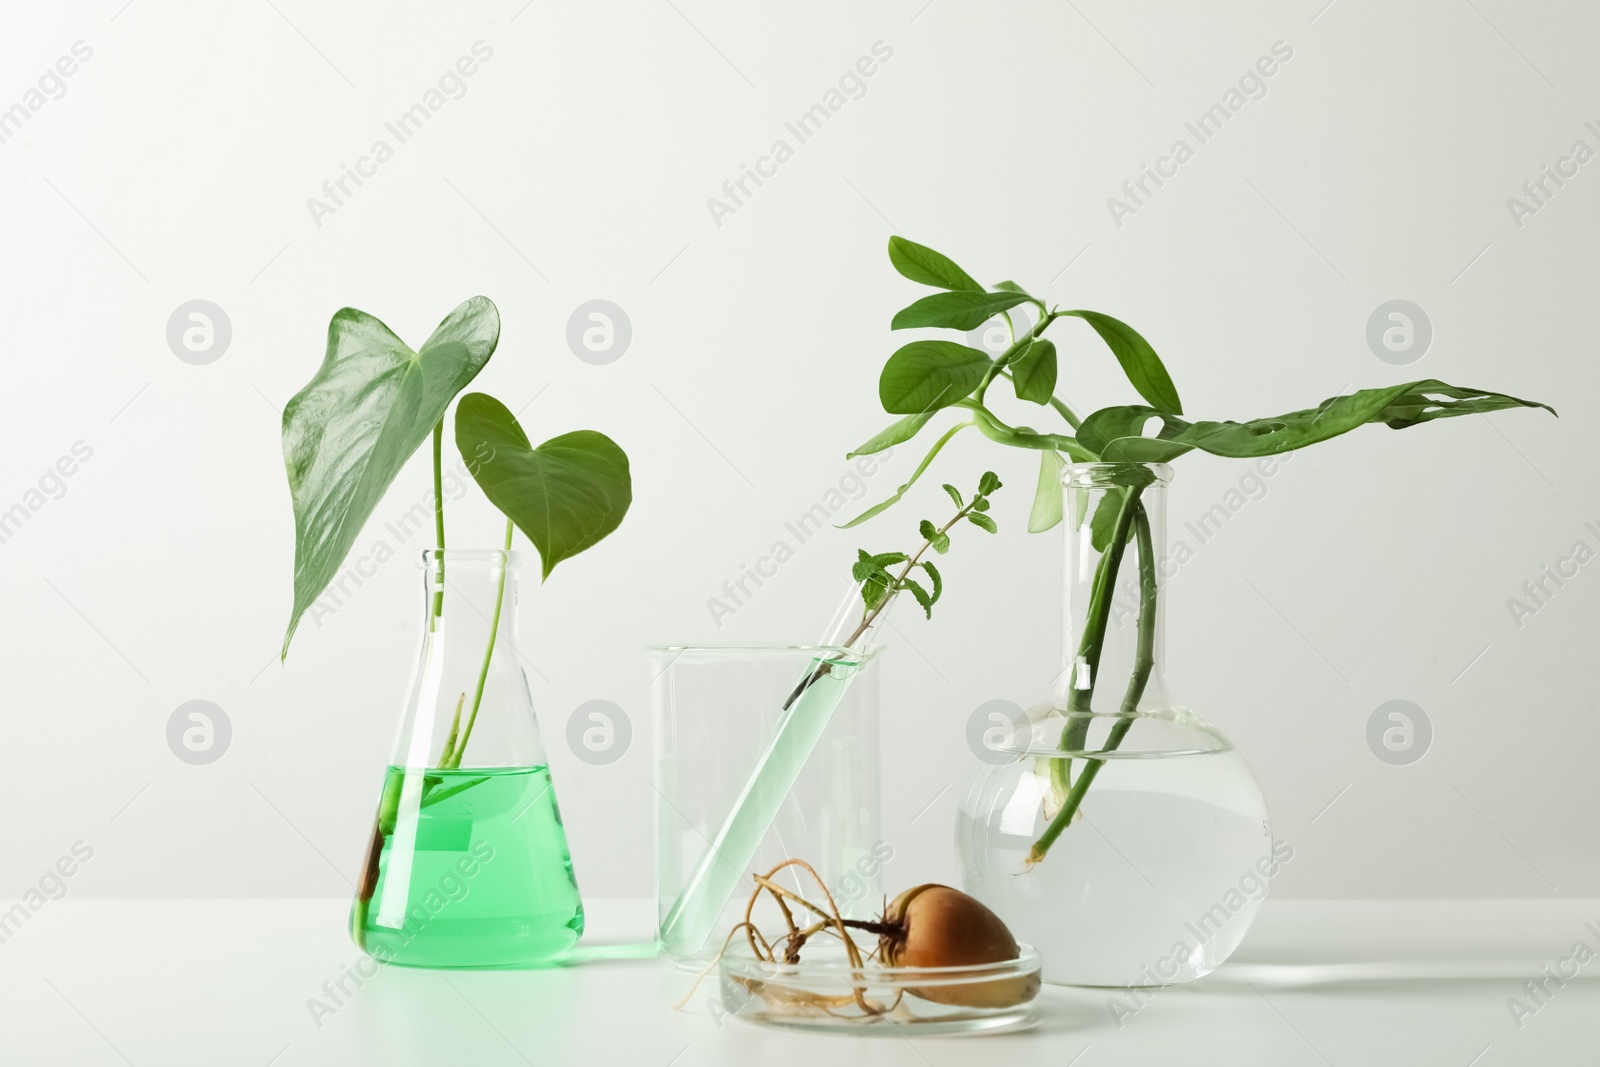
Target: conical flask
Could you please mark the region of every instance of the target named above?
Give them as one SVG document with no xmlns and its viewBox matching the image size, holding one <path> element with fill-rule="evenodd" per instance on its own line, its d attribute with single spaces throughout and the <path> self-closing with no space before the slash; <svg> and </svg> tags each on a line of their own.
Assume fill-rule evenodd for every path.
<svg viewBox="0 0 1600 1067">
<path fill-rule="evenodd" d="M 360 947 L 382 962 L 429 967 L 526 966 L 560 958 L 574 945 L 583 930 L 584 914 L 525 674 L 514 636 L 520 555 L 508 551 L 428 551 L 423 554 L 423 623 L 420 650 L 390 763 L 386 769 L 375 822 L 351 914 L 352 937 Z"/>
</svg>

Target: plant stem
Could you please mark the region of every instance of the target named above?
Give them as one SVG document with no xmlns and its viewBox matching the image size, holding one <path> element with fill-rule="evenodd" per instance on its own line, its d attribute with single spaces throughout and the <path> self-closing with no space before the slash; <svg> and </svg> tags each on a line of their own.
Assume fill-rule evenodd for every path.
<svg viewBox="0 0 1600 1067">
<path fill-rule="evenodd" d="M 994 441 L 1012 446 L 1042 450 L 1053 449 L 1064 453 L 1076 462 L 1098 462 L 1099 456 L 1084 447 L 1073 437 L 1053 434 L 1043 434 L 1008 425 L 984 405 L 967 397 L 951 406 L 964 408 L 973 412 L 973 424 L 985 436 Z"/>
<path fill-rule="evenodd" d="M 459 697 L 454 712 L 452 723 L 441 753 L 439 767 L 448 767 L 457 741 L 461 720 L 461 714 L 465 699 L 464 691 Z"/>
<path fill-rule="evenodd" d="M 1066 705 L 1067 723 L 1063 729 L 1059 747 L 1066 751 L 1078 751 L 1084 745 L 1092 718 L 1092 700 L 1099 677 L 1099 666 L 1114 589 L 1134 512 L 1138 506 L 1140 488 L 1130 487 L 1122 490 L 1124 498 L 1119 509 L 1109 545 L 1099 561 L 1093 581 L 1079 648 L 1071 665 Z M 1059 797 L 1070 798 L 1072 789 L 1070 756 L 1050 760 L 1051 787 Z"/>
<path fill-rule="evenodd" d="M 1082 421 L 1065 402 L 1052 395 L 1049 401 L 1050 405 L 1065 419 L 1075 432 L 1080 428 Z"/>
<path fill-rule="evenodd" d="M 444 572 L 443 554 L 446 546 L 442 489 L 442 444 L 444 421 L 442 417 L 434 427 L 432 438 L 432 465 L 435 501 L 435 515 L 436 547 L 440 555 L 438 570 L 438 587 L 434 593 L 430 631 L 437 629 L 436 619 L 442 616 Z"/>
<path fill-rule="evenodd" d="M 1135 661 L 1121 707 L 1121 716 L 1112 727 L 1101 751 L 1110 753 L 1118 748 L 1131 727 L 1153 668 L 1158 590 L 1152 533 L 1147 511 L 1136 500 L 1139 490 L 1133 488 L 1130 492 L 1139 559 L 1140 600 Z M 1089 759 L 1060 809 L 1030 850 L 1026 863 L 1030 866 L 1040 861 L 1080 808 L 1083 797 L 1104 763 L 1105 759 Z M 1066 734 L 1070 731 L 1086 735 L 1088 721 L 1085 717 L 1083 731 L 1074 731 L 1070 721 L 1063 735 L 1063 748 L 1067 747 Z M 1125 540 L 1126 530 L 1119 512 L 1118 530 Z M 1095 650 L 1094 671 L 1098 669 L 1099 648 Z M 1123 512 L 1129 509 L 1125 502 Z"/>
<path fill-rule="evenodd" d="M 504 549 L 508 555 L 502 562 L 488 640 L 476 685 L 472 706 L 459 742 L 450 756 L 448 766 L 452 768 L 459 768 L 464 751 L 469 740 L 478 714 L 494 649 L 497 642 L 499 624 L 502 612 L 507 573 L 510 565 L 509 555 L 514 529 L 512 521 L 507 518 Z"/>
</svg>

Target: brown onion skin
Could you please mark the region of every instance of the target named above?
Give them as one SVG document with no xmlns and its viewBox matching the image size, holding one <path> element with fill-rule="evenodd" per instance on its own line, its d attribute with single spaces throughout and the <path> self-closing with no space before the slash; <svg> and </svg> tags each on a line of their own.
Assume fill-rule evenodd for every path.
<svg viewBox="0 0 1600 1067">
<path fill-rule="evenodd" d="M 880 956 L 890 966 L 917 967 L 960 967 L 990 964 L 1019 958 L 1019 947 L 1004 922 L 981 902 L 958 890 L 938 884 L 925 884 L 903 892 L 887 907 L 882 922 L 888 929 L 880 935 Z M 955 1006 L 979 1008 L 1007 1008 L 1032 1000 L 1040 989 L 1039 975 L 1033 974 L 973 984 L 919 988 L 907 990 L 925 1000 Z"/>
</svg>

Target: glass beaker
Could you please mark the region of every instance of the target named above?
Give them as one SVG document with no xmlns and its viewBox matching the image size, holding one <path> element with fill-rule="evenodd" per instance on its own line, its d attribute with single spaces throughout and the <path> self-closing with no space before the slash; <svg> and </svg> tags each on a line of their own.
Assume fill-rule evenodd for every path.
<svg viewBox="0 0 1600 1067">
<path fill-rule="evenodd" d="M 838 646 L 703 646 L 650 648 L 657 798 L 656 893 L 663 953 L 685 968 L 698 970 L 717 953 L 732 926 L 743 920 L 754 872 L 765 872 L 790 859 L 804 859 L 817 870 L 845 918 L 874 918 L 882 904 L 879 873 L 893 853 L 880 834 L 876 673 L 868 668 L 875 654 Z M 798 713 L 825 722 L 815 745 L 771 746 L 787 716 Z M 792 866 L 779 874 L 780 884 L 817 900 L 818 886 Z M 701 916 L 693 921 L 675 922 L 688 886 L 699 887 Z M 762 758 L 799 762 L 795 774 L 755 775 Z M 792 778 L 793 787 L 762 797 L 745 792 L 755 782 Z M 729 819 L 736 805 L 773 815 L 750 822 L 757 830 L 743 829 Z M 781 917 L 758 910 L 754 921 L 782 927 Z"/>
</svg>

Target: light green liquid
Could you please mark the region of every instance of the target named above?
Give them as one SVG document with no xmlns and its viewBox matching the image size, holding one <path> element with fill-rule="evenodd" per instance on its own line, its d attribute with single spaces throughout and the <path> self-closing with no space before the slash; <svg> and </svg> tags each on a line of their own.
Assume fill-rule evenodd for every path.
<svg viewBox="0 0 1600 1067">
<path fill-rule="evenodd" d="M 716 930 L 719 919 L 733 893 L 748 882 L 751 864 L 791 789 L 860 667 L 861 661 L 832 660 L 829 671 L 815 678 L 782 715 L 770 741 L 716 837 L 678 895 L 659 931 L 664 949 L 671 955 L 685 959 L 703 950 Z"/>
<path fill-rule="evenodd" d="M 576 943 L 584 927 L 584 916 L 565 835 L 547 766 L 423 771 L 389 766 L 364 876 L 351 913 L 352 934 L 358 945 L 381 961 L 421 967 L 489 967 L 540 964 L 561 957 Z"/>
</svg>

